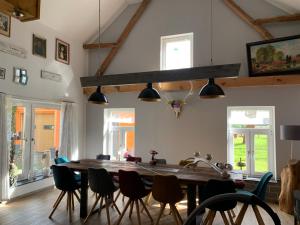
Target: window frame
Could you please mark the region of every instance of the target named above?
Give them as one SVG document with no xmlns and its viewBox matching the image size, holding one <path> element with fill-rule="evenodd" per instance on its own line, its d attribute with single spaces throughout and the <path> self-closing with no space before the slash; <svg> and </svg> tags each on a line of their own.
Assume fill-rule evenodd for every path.
<svg viewBox="0 0 300 225">
<path fill-rule="evenodd" d="M 190 67 L 193 67 L 194 55 L 193 51 L 194 47 L 194 33 L 192 32 L 188 33 L 185 33 L 172 35 L 162 36 L 161 35 L 160 43 L 161 47 L 160 48 L 160 69 L 163 70 L 169 70 L 167 69 L 166 68 L 166 46 L 168 42 L 173 42 L 177 41 L 184 40 L 188 39 L 190 42 L 190 58 L 191 60 L 190 65 L 191 63 Z"/>
<path fill-rule="evenodd" d="M 234 154 L 231 149 L 232 145 L 231 137 L 233 133 L 240 133 L 244 134 L 249 137 L 246 141 L 246 162 L 248 166 L 246 171 L 250 177 L 261 177 L 264 173 L 255 173 L 255 153 L 253 149 L 254 141 L 254 134 L 264 134 L 268 135 L 270 139 L 268 145 L 268 170 L 273 173 L 275 179 L 277 178 L 276 161 L 276 147 L 275 124 L 275 106 L 228 106 L 227 109 L 227 160 L 230 164 L 234 162 Z M 230 116 L 230 112 L 235 110 L 268 110 L 270 113 L 270 128 L 230 128 L 229 120 Z M 250 149 L 250 154 L 249 152 Z"/>
</svg>

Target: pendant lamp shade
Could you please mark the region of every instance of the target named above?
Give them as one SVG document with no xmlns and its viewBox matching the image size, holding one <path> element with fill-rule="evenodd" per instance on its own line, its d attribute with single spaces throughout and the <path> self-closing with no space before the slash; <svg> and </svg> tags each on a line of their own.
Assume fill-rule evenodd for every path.
<svg viewBox="0 0 300 225">
<path fill-rule="evenodd" d="M 209 80 L 207 84 L 200 90 L 199 94 L 200 98 L 218 98 L 225 97 L 225 94 L 221 87 L 214 82 L 214 78 L 209 78 Z"/>
<path fill-rule="evenodd" d="M 106 97 L 101 91 L 101 87 L 99 86 L 98 85 L 96 92 L 95 92 L 89 97 L 88 101 L 94 103 L 94 104 L 98 104 L 103 105 L 108 104 L 108 101 Z"/>
<path fill-rule="evenodd" d="M 139 94 L 138 99 L 142 100 L 140 101 L 152 102 L 156 102 L 161 101 L 161 100 L 160 96 L 157 90 L 152 87 L 152 83 L 148 83 L 146 88 Z"/>
</svg>

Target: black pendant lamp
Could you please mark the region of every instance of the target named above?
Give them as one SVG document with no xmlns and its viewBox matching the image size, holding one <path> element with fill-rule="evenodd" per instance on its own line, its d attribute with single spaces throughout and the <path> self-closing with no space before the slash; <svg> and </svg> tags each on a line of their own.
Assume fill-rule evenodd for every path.
<svg viewBox="0 0 300 225">
<path fill-rule="evenodd" d="M 215 98 L 220 98 L 225 97 L 225 94 L 221 87 L 219 85 L 215 84 L 214 78 L 209 78 L 209 79 L 208 83 L 204 86 L 202 88 L 199 93 L 200 98 L 204 98 L 208 99 Z"/>
<path fill-rule="evenodd" d="M 105 105 L 108 104 L 108 101 L 106 97 L 101 91 L 101 87 L 99 86 L 98 85 L 96 92 L 95 92 L 89 97 L 88 101 L 95 104 Z"/>
<path fill-rule="evenodd" d="M 215 84 L 214 78 L 209 78 L 209 79 L 208 83 L 204 86 L 202 88 L 199 93 L 200 98 L 210 99 L 219 98 L 225 97 L 225 94 L 221 87 L 219 85 Z M 211 21 L 210 19 L 211 25 L 211 65 L 213 65 L 213 3 L 212 1 L 214 0 L 211 0 Z"/>
<path fill-rule="evenodd" d="M 138 99 L 142 100 L 140 101 L 152 102 L 156 102 L 161 101 L 161 100 L 160 96 L 157 90 L 152 87 L 152 83 L 148 83 L 146 88 L 139 94 Z"/>
<path fill-rule="evenodd" d="M 108 104 L 108 102 L 107 98 L 101 91 L 101 86 L 98 86 L 96 92 L 95 92 L 89 97 L 88 101 L 95 104 L 104 105 Z M 101 20 L 100 13 L 100 0 L 99 1 L 99 27 L 98 32 L 99 38 L 98 36 L 99 46 L 101 42 L 100 41 L 100 34 L 101 36 L 100 29 L 101 22 L 100 18 Z"/>
</svg>

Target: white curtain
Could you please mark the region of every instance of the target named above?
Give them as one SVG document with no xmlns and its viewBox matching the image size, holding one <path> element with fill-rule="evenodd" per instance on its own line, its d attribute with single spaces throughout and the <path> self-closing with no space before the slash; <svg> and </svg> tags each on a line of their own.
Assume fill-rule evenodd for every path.
<svg viewBox="0 0 300 225">
<path fill-rule="evenodd" d="M 9 153 L 8 146 L 9 144 L 8 139 L 7 124 L 8 100 L 9 102 L 8 98 L 5 93 L 0 93 L 0 156 L 0 182 L 1 180 L 0 187 L 0 201 L 4 201 L 9 199 Z"/>
<path fill-rule="evenodd" d="M 78 149 L 76 136 L 77 132 L 76 127 L 77 129 L 76 123 L 77 125 L 76 115 L 74 111 L 74 105 L 71 103 L 64 103 L 66 102 L 62 103 L 61 115 L 61 135 L 60 154 L 63 155 L 67 156 L 69 159 L 74 160 L 78 159 Z"/>
</svg>

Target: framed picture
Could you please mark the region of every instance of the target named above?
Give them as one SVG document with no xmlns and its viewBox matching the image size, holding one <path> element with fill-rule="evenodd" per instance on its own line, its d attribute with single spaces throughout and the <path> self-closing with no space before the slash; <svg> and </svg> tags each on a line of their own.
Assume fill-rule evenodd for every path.
<svg viewBox="0 0 300 225">
<path fill-rule="evenodd" d="M 22 85 L 27 85 L 28 79 L 27 71 L 26 69 L 18 68 L 15 67 L 14 69 L 14 73 L 13 80 L 14 82 Z"/>
<path fill-rule="evenodd" d="M 70 64 L 70 45 L 67 43 L 59 39 L 56 39 L 56 46 L 55 59 L 60 62 L 67 64 Z"/>
<path fill-rule="evenodd" d="M 5 79 L 6 69 L 2 68 L 0 68 L 0 79 Z"/>
<path fill-rule="evenodd" d="M 300 73 L 300 35 L 292 36 L 281 38 L 265 41 L 256 42 L 247 44 L 247 51 L 249 72 L 249 76 L 262 76 L 275 75 L 296 74 Z"/>
<path fill-rule="evenodd" d="M 32 54 L 35 55 L 40 56 L 44 58 L 46 58 L 47 44 L 46 46 L 47 41 L 46 39 L 38 36 L 34 34 L 33 35 L 32 50 Z"/>
<path fill-rule="evenodd" d="M 1 12 L 0 13 L 0 34 L 4 35 L 8 37 L 10 37 L 11 23 L 11 18 L 10 16 L 5 14 Z"/>
</svg>

